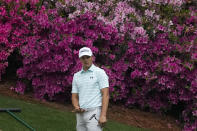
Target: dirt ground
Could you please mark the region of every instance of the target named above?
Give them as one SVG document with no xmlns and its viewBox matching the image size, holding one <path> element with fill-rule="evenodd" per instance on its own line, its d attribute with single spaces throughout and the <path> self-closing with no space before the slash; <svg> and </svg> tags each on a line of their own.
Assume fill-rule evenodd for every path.
<svg viewBox="0 0 197 131">
<path fill-rule="evenodd" d="M 111 104 L 110 103 L 108 110 L 108 119 L 117 121 L 118 122 L 137 127 L 144 128 L 152 129 L 154 131 L 181 131 L 181 129 L 180 125 L 177 125 L 177 124 L 173 118 L 169 116 L 166 116 L 154 113 L 146 112 L 136 109 L 130 109 L 126 108 L 123 106 L 119 106 Z M 61 104 L 53 102 L 42 101 L 34 99 L 31 94 L 27 95 L 20 95 L 14 92 L 9 89 L 10 86 L 14 85 L 14 82 L 6 81 L 2 82 L 0 82 L 0 94 L 6 96 L 23 100 L 34 103 L 37 103 L 60 110 L 72 111 L 72 105 L 70 104 Z"/>
</svg>

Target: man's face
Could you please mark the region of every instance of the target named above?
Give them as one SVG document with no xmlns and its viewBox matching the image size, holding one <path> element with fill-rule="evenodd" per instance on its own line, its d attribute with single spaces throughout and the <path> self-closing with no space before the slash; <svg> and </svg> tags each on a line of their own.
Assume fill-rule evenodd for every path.
<svg viewBox="0 0 197 131">
<path fill-rule="evenodd" d="M 83 67 L 87 68 L 91 66 L 92 64 L 92 60 L 93 62 L 92 56 L 89 56 L 85 55 L 81 57 L 80 56 L 80 60 L 83 66 Z"/>
</svg>

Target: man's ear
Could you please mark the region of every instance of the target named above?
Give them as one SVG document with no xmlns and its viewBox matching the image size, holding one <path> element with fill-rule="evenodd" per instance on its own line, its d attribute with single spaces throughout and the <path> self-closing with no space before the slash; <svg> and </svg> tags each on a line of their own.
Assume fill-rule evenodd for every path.
<svg viewBox="0 0 197 131">
<path fill-rule="evenodd" d="M 81 58 L 79 58 L 79 61 L 82 62 Z"/>
</svg>

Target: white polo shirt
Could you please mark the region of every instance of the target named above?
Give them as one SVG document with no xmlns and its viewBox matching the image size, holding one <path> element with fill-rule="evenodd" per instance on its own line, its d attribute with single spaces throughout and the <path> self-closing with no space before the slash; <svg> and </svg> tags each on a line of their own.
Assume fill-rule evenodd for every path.
<svg viewBox="0 0 197 131">
<path fill-rule="evenodd" d="M 79 104 L 80 108 L 91 108 L 95 107 L 102 106 L 102 96 L 101 89 L 104 88 L 109 87 L 109 84 L 108 77 L 104 70 L 98 67 L 96 67 L 93 63 L 90 68 L 86 71 L 82 70 L 74 74 L 74 75 L 72 83 L 72 93 L 78 93 L 79 99 Z"/>
</svg>

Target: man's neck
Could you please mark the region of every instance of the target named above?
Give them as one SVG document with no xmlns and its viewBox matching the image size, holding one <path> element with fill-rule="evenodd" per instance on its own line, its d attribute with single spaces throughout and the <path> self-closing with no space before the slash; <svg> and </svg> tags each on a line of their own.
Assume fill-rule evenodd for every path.
<svg viewBox="0 0 197 131">
<path fill-rule="evenodd" d="M 92 64 L 88 67 L 83 67 L 83 70 L 86 71 L 92 66 Z"/>
</svg>

